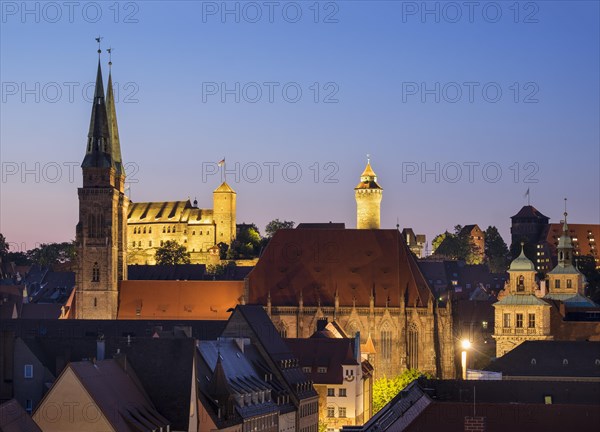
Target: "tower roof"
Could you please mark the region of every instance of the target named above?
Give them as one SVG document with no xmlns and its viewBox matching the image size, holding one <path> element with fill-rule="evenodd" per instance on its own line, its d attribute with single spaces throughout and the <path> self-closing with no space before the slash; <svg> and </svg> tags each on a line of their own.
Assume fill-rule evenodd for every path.
<svg viewBox="0 0 600 432">
<path fill-rule="evenodd" d="M 226 183 L 228 182 L 223 182 L 218 188 L 213 191 L 216 192 L 220 192 L 235 193 L 235 191 Z"/>
<path fill-rule="evenodd" d="M 109 69 L 109 76 L 106 103 L 107 117 L 111 142 L 111 153 L 117 174 L 124 174 L 123 166 L 122 165 L 121 152 L 116 111 L 113 91 L 112 74 Z"/>
<path fill-rule="evenodd" d="M 511 219 L 518 218 L 528 218 L 545 219 L 547 222 L 549 219 L 549 217 L 545 216 L 534 207 L 530 205 L 529 205 L 522 207 L 520 211 L 515 215 L 511 217 Z"/>
<path fill-rule="evenodd" d="M 369 159 L 367 164 L 360 178 L 360 183 L 356 186 L 355 190 L 364 189 L 378 189 L 382 190 L 381 186 L 378 185 L 377 180 L 377 176 L 372 168 Z"/>
<path fill-rule="evenodd" d="M 94 97 L 87 143 L 86 154 L 81 166 L 83 168 L 88 168 L 92 167 L 99 168 L 113 168 L 117 169 L 113 155 L 113 148 L 106 104 L 105 99 L 101 64 L 99 59 L 95 86 Z M 119 160 L 120 158 L 120 149 L 119 151 Z"/>
<path fill-rule="evenodd" d="M 535 271 L 535 267 L 532 261 L 531 261 L 525 256 L 524 252 L 523 243 L 521 246 L 521 252 L 519 256 L 514 260 L 510 263 L 509 271 Z"/>
</svg>

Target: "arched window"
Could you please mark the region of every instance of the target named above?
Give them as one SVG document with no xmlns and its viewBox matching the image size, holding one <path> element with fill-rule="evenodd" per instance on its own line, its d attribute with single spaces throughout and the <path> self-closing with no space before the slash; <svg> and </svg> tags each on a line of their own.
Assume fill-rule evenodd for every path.
<svg viewBox="0 0 600 432">
<path fill-rule="evenodd" d="M 280 322 L 278 326 L 278 331 L 281 337 L 283 338 L 287 338 L 287 327 L 284 322 Z"/>
<path fill-rule="evenodd" d="M 167 233 L 171 233 L 171 228 L 170 225 L 167 229 Z"/>
<path fill-rule="evenodd" d="M 94 307 L 97 307 L 97 299 L 95 296 L 93 302 Z"/>
<path fill-rule="evenodd" d="M 383 362 L 388 362 L 392 360 L 392 332 L 386 322 L 380 333 L 381 354 L 381 358 Z"/>
<path fill-rule="evenodd" d="M 149 243 L 149 247 L 152 247 L 152 240 L 150 240 Z"/>
<path fill-rule="evenodd" d="M 97 262 L 95 262 L 92 269 L 92 282 L 99 282 L 99 266 Z"/>
<path fill-rule="evenodd" d="M 163 231 L 161 232 L 166 233 L 166 228 L 167 227 L 163 226 Z"/>
<path fill-rule="evenodd" d="M 408 367 L 411 368 L 418 369 L 418 352 L 419 348 L 418 331 L 416 325 L 413 323 L 411 323 L 408 330 L 408 345 L 407 349 L 408 359 Z"/>
<path fill-rule="evenodd" d="M 137 234 L 137 229 L 138 228 L 134 227 L 133 234 Z"/>
<path fill-rule="evenodd" d="M 143 228 L 143 233 L 146 234 L 146 227 Z"/>
<path fill-rule="evenodd" d="M 518 292 L 522 292 L 525 290 L 524 283 L 524 276 L 520 275 L 518 278 L 517 289 Z"/>
<path fill-rule="evenodd" d="M 149 227 L 148 231 L 151 235 L 152 231 L 152 227 Z"/>
</svg>

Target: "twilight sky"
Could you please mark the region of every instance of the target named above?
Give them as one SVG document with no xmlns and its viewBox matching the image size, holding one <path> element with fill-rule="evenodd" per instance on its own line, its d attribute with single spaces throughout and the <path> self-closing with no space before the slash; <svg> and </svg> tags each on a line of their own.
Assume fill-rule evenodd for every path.
<svg viewBox="0 0 600 432">
<path fill-rule="evenodd" d="M 238 222 L 255 222 L 261 230 L 273 218 L 306 222 L 337 221 L 355 228 L 354 189 L 369 153 L 383 189 L 382 228 L 409 227 L 431 238 L 456 224 L 496 225 L 508 243 L 510 219 L 527 201 L 523 194 L 530 189 L 531 203 L 555 222 L 562 217 L 564 196 L 569 198 L 570 222 L 600 223 L 600 52 L 599 3 L 594 1 L 481 2 L 311 1 L 206 2 L 196 1 L 94 2 L 1 2 L 0 47 L 1 102 L 0 107 L 1 178 L 0 229 L 15 250 L 33 248 L 37 243 L 73 240 L 77 221 L 77 187 L 81 185 L 80 164 L 84 156 L 97 60 L 95 36 L 103 35 L 102 49 L 113 46 L 113 77 L 118 97 L 117 110 L 123 157 L 128 169 L 132 201 L 198 199 L 200 206 L 212 208 L 212 194 L 222 177 L 213 173 L 219 160 L 226 157 L 227 181 L 238 193 Z M 108 58 L 105 51 L 101 56 L 107 84 Z"/>
</svg>

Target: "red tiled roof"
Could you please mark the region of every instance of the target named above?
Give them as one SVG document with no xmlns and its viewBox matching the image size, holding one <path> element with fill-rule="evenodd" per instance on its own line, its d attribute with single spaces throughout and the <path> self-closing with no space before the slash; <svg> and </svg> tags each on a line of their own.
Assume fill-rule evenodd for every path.
<svg viewBox="0 0 600 432">
<path fill-rule="evenodd" d="M 600 247 L 600 225 L 594 224 L 569 224 L 568 223 L 569 234 L 573 240 L 574 249 L 578 255 L 594 255 L 597 259 L 599 256 L 598 248 Z M 547 227 L 542 235 L 542 239 L 546 241 L 550 247 L 552 255 L 556 255 L 556 248 L 559 238 L 563 232 L 563 223 L 552 223 Z M 595 244 L 595 248 L 591 247 Z"/>
<path fill-rule="evenodd" d="M 244 281 L 142 281 L 136 280 L 134 281 L 122 281 L 120 291 L 118 319 L 199 319 L 222 320 L 228 319 L 230 314 L 229 310 L 239 304 L 244 292 Z"/>
<path fill-rule="evenodd" d="M 265 304 L 270 291 L 272 304 L 276 306 L 297 306 L 301 292 L 305 306 L 316 306 L 320 300 L 322 305 L 333 305 L 336 290 L 338 290 L 340 306 L 352 306 L 355 297 L 357 306 L 368 306 L 372 289 L 375 294 L 375 307 L 384 307 L 389 298 L 389 307 L 398 307 L 402 297 L 407 299 L 407 306 L 425 306 L 432 295 L 428 286 L 398 230 L 363 230 L 349 229 L 339 230 L 283 229 L 278 231 L 268 245 L 255 268 L 249 275 L 249 303 Z"/>
</svg>

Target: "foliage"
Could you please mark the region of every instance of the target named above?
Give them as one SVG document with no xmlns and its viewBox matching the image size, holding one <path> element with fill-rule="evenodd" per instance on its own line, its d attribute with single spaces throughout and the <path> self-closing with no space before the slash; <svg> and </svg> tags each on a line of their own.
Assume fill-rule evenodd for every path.
<svg viewBox="0 0 600 432">
<path fill-rule="evenodd" d="M 206 274 L 212 276 L 213 278 L 217 276 L 222 276 L 232 269 L 236 267 L 235 261 L 229 261 L 225 264 L 220 263 L 215 265 L 209 264 L 206 269 Z"/>
<path fill-rule="evenodd" d="M 508 248 L 495 226 L 489 226 L 485 232 L 485 260 L 491 272 L 496 273 L 502 273 L 506 271 L 510 261 Z"/>
<path fill-rule="evenodd" d="M 37 248 L 29 250 L 26 254 L 29 260 L 32 264 L 36 264 L 42 267 L 50 267 L 57 264 L 62 264 L 74 261 L 76 254 L 75 241 L 69 242 L 42 244 Z"/>
<path fill-rule="evenodd" d="M 454 228 L 454 233 L 449 233 L 448 231 L 435 237 L 432 243 L 435 254 L 444 256 L 454 260 L 463 260 L 468 264 L 482 264 L 482 254 L 478 247 L 472 242 L 469 231 L 462 231 L 462 225 L 456 225 Z"/>
<path fill-rule="evenodd" d="M 235 240 L 227 252 L 225 258 L 227 259 L 252 258 L 257 257 L 260 252 L 262 239 L 258 229 L 255 224 L 244 224 L 239 226 L 239 232 L 238 232 Z"/>
<path fill-rule="evenodd" d="M 434 253 L 435 253 L 437 249 L 444 240 L 445 239 L 447 235 L 449 235 L 448 231 L 445 231 L 447 232 L 438 235 L 434 237 L 434 238 L 432 241 L 432 248 Z"/>
<path fill-rule="evenodd" d="M 4 258 L 9 252 L 9 246 L 3 234 L 1 232 L 0 235 L 0 259 Z"/>
<path fill-rule="evenodd" d="M 588 283 L 588 289 L 586 294 L 596 303 L 600 303 L 600 270 L 596 268 L 596 263 L 592 255 L 575 256 L 575 265 L 585 277 Z"/>
<path fill-rule="evenodd" d="M 156 265 L 165 265 L 190 264 L 190 255 L 187 251 L 185 246 L 179 244 L 175 241 L 168 240 L 161 247 L 157 248 L 155 253 Z"/>
<path fill-rule="evenodd" d="M 293 229 L 296 223 L 292 221 L 281 221 L 278 219 L 274 219 L 266 225 L 265 232 L 267 238 L 271 238 L 277 230 L 282 229 Z"/>
<path fill-rule="evenodd" d="M 321 420 L 319 420 L 318 425 L 318 432 L 327 432 L 328 428 L 328 424 L 325 422 Z"/>
<path fill-rule="evenodd" d="M 416 369 L 406 369 L 403 373 L 392 378 L 383 377 L 376 380 L 373 385 L 373 414 L 380 410 L 388 403 L 403 389 L 414 380 L 422 376 L 429 379 L 433 378 L 430 374 L 424 373 Z"/>
</svg>

